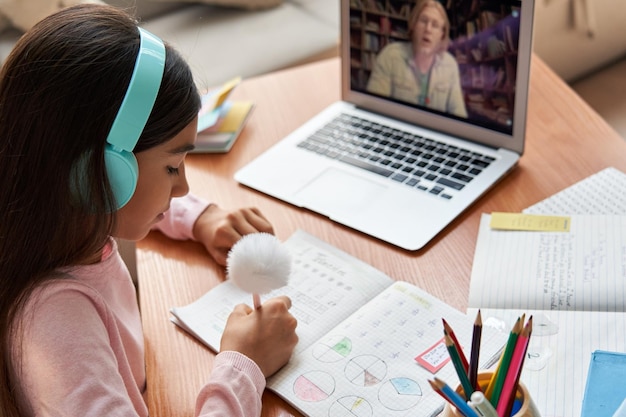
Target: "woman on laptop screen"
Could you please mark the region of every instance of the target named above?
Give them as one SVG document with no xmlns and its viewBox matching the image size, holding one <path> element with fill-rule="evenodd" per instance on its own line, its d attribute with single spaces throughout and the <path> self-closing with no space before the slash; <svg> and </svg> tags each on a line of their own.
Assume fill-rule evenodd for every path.
<svg viewBox="0 0 626 417">
<path fill-rule="evenodd" d="M 367 90 L 372 93 L 393 98 L 466 118 L 467 114 L 461 88 L 458 64 L 453 56 L 448 51 L 450 25 L 446 12 L 442 5 L 437 0 L 420 0 L 413 9 L 408 20 L 408 28 L 409 42 L 393 42 L 384 47 L 375 60 L 371 75 L 367 84 Z"/>
</svg>

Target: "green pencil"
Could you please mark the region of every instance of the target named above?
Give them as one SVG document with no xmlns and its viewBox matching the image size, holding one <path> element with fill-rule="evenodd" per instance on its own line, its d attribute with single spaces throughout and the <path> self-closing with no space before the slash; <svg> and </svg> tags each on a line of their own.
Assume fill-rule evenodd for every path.
<svg viewBox="0 0 626 417">
<path fill-rule="evenodd" d="M 461 359 L 457 350 L 459 347 L 454 342 L 449 335 L 445 335 L 445 343 L 448 351 L 457 373 L 463 388 L 464 394 L 466 401 L 469 400 L 471 395 L 474 391 L 467 374 L 463 366 Z"/>
<path fill-rule="evenodd" d="M 489 398 L 490 403 L 495 407 L 497 406 L 502 390 L 503 384 L 505 380 L 518 337 L 523 327 L 523 315 L 522 318 L 518 318 L 510 334 L 504 351 L 502 355 L 502 359 L 498 365 L 497 374 L 491 395 Z"/>
</svg>

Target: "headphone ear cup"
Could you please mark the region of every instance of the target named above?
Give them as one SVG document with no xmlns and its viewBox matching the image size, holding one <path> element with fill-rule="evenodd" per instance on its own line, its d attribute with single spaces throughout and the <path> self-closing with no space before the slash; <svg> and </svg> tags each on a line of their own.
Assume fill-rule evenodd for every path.
<svg viewBox="0 0 626 417">
<path fill-rule="evenodd" d="M 116 201 L 116 210 L 118 210 L 126 204 L 132 196 L 136 188 L 138 177 L 138 165 L 135 156 L 130 152 L 112 146 L 107 143 L 105 151 L 105 165 L 110 185 Z"/>
</svg>

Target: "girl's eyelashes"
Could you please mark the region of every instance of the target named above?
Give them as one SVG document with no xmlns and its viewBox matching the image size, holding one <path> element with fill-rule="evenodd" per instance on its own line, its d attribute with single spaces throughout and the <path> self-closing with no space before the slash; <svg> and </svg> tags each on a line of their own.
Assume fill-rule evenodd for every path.
<svg viewBox="0 0 626 417">
<path fill-rule="evenodd" d="M 179 168 L 175 167 L 168 166 L 167 169 L 168 174 L 171 175 L 179 175 Z"/>
</svg>

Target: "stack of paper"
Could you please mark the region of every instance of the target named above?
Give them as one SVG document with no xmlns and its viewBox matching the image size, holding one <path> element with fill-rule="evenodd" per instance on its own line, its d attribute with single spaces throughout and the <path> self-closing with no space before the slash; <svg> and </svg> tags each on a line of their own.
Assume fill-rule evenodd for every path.
<svg viewBox="0 0 626 417">
<path fill-rule="evenodd" d="M 196 147 L 193 152 L 200 153 L 221 153 L 228 152 L 233 146 L 245 124 L 253 108 L 253 103 L 249 101 L 233 101 L 228 99 L 232 91 L 241 82 L 241 77 L 236 77 L 217 89 L 210 91 L 202 96 L 202 107 L 199 113 L 198 124 L 198 134 L 196 142 Z"/>
</svg>

